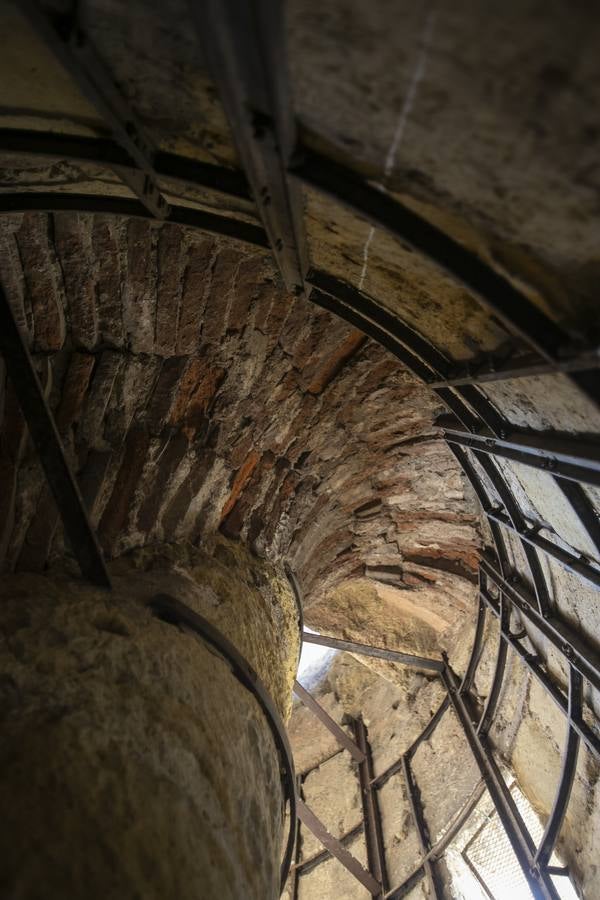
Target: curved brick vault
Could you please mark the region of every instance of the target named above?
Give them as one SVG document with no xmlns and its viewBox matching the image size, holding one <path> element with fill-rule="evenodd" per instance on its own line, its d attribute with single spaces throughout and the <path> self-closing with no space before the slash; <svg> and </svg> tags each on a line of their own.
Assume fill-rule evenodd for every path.
<svg viewBox="0 0 600 900">
<path fill-rule="evenodd" d="M 388 353 L 338 318 L 283 290 L 266 255 L 179 228 L 97 216 L 28 214 L 2 221 L 2 247 L 9 264 L 6 280 L 21 318 L 26 322 L 35 358 L 107 556 L 156 541 L 187 540 L 195 544 L 217 529 L 248 544 L 259 555 L 286 561 L 298 575 L 308 607 L 345 579 L 369 575 L 411 592 L 412 601 L 429 603 L 439 586 L 466 612 L 470 607 L 477 562 L 476 510 L 457 466 L 433 422 L 444 407 Z M 3 568 L 38 571 L 63 553 L 63 537 L 56 510 L 25 432 L 14 396 L 9 390 L 2 452 Z"/>
<path fill-rule="evenodd" d="M 90 41 L 117 96 L 117 127 L 56 49 L 25 4 L 0 4 L 0 22 L 12 41 L 0 63 L 0 278 L 24 333 L 105 556 L 139 559 L 136 549 L 171 542 L 191 558 L 202 554 L 219 533 L 234 541 L 238 553 L 286 564 L 299 579 L 308 624 L 335 636 L 431 655 L 447 650 L 491 751 L 511 768 L 545 822 L 555 817 L 556 784 L 573 790 L 559 842 L 580 888 L 596 897 L 599 790 L 600 489 L 596 478 L 566 473 L 560 453 L 598 469 L 598 122 L 598 21 L 583 4 L 488 4 L 465 0 L 453 4 L 288 0 L 282 22 L 268 21 L 267 40 L 281 33 L 263 67 L 282 91 L 258 91 L 258 116 L 247 121 L 255 71 L 243 54 L 240 80 L 209 60 L 214 48 L 189 11 L 207 7 L 208 23 L 219 18 L 221 3 L 91 0 L 40 3 L 57 33 Z M 74 558 L 21 415 L 11 380 L 0 370 L 0 569 L 6 583 L 46 571 L 49 583 Z M 358 716 L 372 685 L 373 736 L 385 753 L 406 753 L 442 698 L 441 682 L 419 672 L 380 662 L 386 682 L 342 656 L 323 696 L 333 710 Z M 478 776 L 455 715 L 448 713 L 414 762 L 431 836 L 463 808 Z M 583 699 L 586 726 L 576 768 L 565 766 L 565 725 L 543 688 L 570 713 L 580 651 L 588 668 Z M 387 850 L 396 867 L 412 866 L 420 853 L 400 791 L 389 802 Z M 484 613 L 476 587 L 481 545 L 500 565 L 500 588 Z M 243 50 L 264 53 L 239 15 L 231 29 Z M 147 169 L 175 224 L 163 224 L 147 191 Z M 297 638 L 293 597 L 287 583 L 288 617 Z M 242 84 L 242 103 L 232 111 L 230 91 Z M 323 768 L 327 789 L 346 802 Z M 232 593 L 240 611 L 246 594 L 235 586 Z M 103 620 L 101 632 L 124 636 Z M 525 607 L 509 596 L 524 591 Z"/>
</svg>

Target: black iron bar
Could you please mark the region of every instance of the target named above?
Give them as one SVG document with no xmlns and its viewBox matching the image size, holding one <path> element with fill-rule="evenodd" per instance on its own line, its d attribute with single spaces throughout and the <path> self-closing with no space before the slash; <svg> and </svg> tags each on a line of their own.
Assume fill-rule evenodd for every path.
<svg viewBox="0 0 600 900">
<path fill-rule="evenodd" d="M 579 632 L 553 614 L 547 618 L 541 616 L 535 607 L 535 601 L 516 573 L 507 571 L 505 578 L 489 555 L 484 554 L 480 561 L 480 566 L 485 573 L 510 600 L 519 611 L 552 645 L 555 649 L 564 655 L 593 686 L 596 690 L 600 692 L 600 654 L 583 638 Z"/>
<path fill-rule="evenodd" d="M 422 862 L 430 888 L 430 896 L 437 900 L 443 900 L 444 894 L 434 863 L 429 857 L 431 849 L 431 843 L 420 800 L 420 793 L 414 779 L 413 773 L 407 756 L 405 753 L 402 758 L 402 769 L 414 826 L 416 830 L 420 848 L 424 858 Z"/>
<path fill-rule="evenodd" d="M 0 153 L 52 158 L 80 162 L 90 162 L 101 167 L 118 166 L 120 170 L 129 169 L 136 170 L 137 166 L 127 150 L 111 138 L 93 137 L 18 129 L 0 128 Z M 162 150 L 155 150 L 152 161 L 156 176 L 181 182 L 183 186 L 193 189 L 200 189 L 227 195 L 240 201 L 252 202 L 246 179 L 241 171 L 181 156 Z"/>
<path fill-rule="evenodd" d="M 479 476 L 463 448 L 450 444 L 449 446 L 475 490 L 484 512 L 489 522 L 501 569 L 506 567 L 507 554 L 501 527 L 499 522 L 493 518 L 491 505 L 487 492 Z M 544 614 L 550 614 L 550 596 L 541 565 L 534 551 L 524 540 L 520 542 L 532 576 L 538 608 Z M 514 520 L 524 527 L 524 523 L 519 509 L 501 474 L 492 463 L 484 458 L 477 457 L 479 462 L 486 472 L 501 501 L 508 504 L 508 510 L 512 515 Z M 513 521 L 507 516 L 505 521 Z"/>
<path fill-rule="evenodd" d="M 285 727 L 275 704 L 265 686 L 254 669 L 240 653 L 232 642 L 209 621 L 176 598 L 164 593 L 160 593 L 153 596 L 148 603 L 148 607 L 157 618 L 168 624 L 186 629 L 216 649 L 230 667 L 235 678 L 255 697 L 263 712 L 270 729 L 276 749 L 280 759 L 282 780 L 289 808 L 289 831 L 280 871 L 280 883 L 282 892 L 285 885 L 291 864 L 296 832 L 296 818 L 299 801 L 296 791 L 296 779 L 292 752 Z"/>
<path fill-rule="evenodd" d="M 130 104 L 118 89 L 86 34 L 82 30 L 73 14 L 48 15 L 36 0 L 22 0 L 18 7 L 31 26 L 50 49 L 75 82 L 80 91 L 94 107 L 117 141 L 135 163 L 137 168 L 126 166 L 122 168 L 116 163 L 107 163 L 135 194 L 153 217 L 163 219 L 169 214 L 169 206 L 157 184 L 153 161 L 154 149 Z"/>
<path fill-rule="evenodd" d="M 509 517 L 499 510 L 490 510 L 486 512 L 486 516 L 506 528 L 514 532 L 525 542 L 552 558 L 568 571 L 577 575 L 589 583 L 596 589 L 600 589 L 600 569 L 589 564 L 584 558 L 562 548 L 556 544 L 538 534 L 536 530 L 527 528 L 518 529 L 512 523 Z"/>
<path fill-rule="evenodd" d="M 410 759 L 414 754 L 418 746 L 424 741 L 429 739 L 437 727 L 448 707 L 449 701 L 446 695 L 429 721 L 407 750 L 403 753 Z M 373 778 L 372 785 L 379 790 L 387 781 L 401 770 L 403 765 L 402 760 L 402 756 L 398 760 L 393 763 L 383 772 Z"/>
<path fill-rule="evenodd" d="M 597 350 L 588 350 L 572 356 L 565 356 L 554 362 L 549 362 L 532 353 L 511 357 L 502 361 L 496 360 L 491 353 L 489 358 L 460 367 L 456 366 L 451 369 L 447 378 L 432 382 L 431 388 L 458 386 L 474 384 L 480 385 L 536 376 L 585 371 L 596 371 L 600 366 L 600 356 Z"/>
<path fill-rule="evenodd" d="M 583 699 L 583 680 L 579 672 L 572 665 L 569 669 L 569 681 L 567 733 L 563 755 L 560 778 L 552 809 L 547 822 L 542 839 L 537 850 L 535 861 L 540 868 L 547 870 L 547 866 L 556 844 L 567 809 L 576 773 L 577 761 L 580 737 L 577 731 L 572 725 L 573 720 L 580 720 L 582 715 Z"/>
<path fill-rule="evenodd" d="M 494 758 L 486 737 L 477 733 L 465 695 L 459 693 L 457 680 L 449 667 L 441 674 L 452 706 L 461 724 L 464 733 L 503 826 L 534 898 L 544 900 L 558 900 L 558 895 L 548 875 L 542 870 L 538 871 L 535 866 L 535 846 Z"/>
<path fill-rule="evenodd" d="M 364 753 L 364 758 L 358 767 L 366 845 L 369 868 L 374 877 L 381 885 L 381 897 L 389 888 L 382 825 L 377 793 L 372 785 L 373 777 L 373 763 L 367 730 L 362 718 L 354 720 L 353 725 L 356 742 L 359 748 Z"/>
<path fill-rule="evenodd" d="M 510 620 L 510 608 L 501 593 L 500 598 L 498 645 L 496 661 L 491 685 L 489 689 L 484 708 L 477 726 L 477 733 L 481 735 L 487 734 L 497 709 L 501 694 L 507 658 L 507 644 L 504 638 L 505 632 L 509 630 Z"/>
<path fill-rule="evenodd" d="M 469 818 L 483 795 L 485 788 L 484 781 L 480 781 L 452 823 L 429 851 L 426 858 L 434 860 L 441 859 L 445 851 L 462 829 Z M 407 894 L 415 885 L 418 881 L 425 877 L 424 860 L 422 860 L 404 880 L 401 884 L 386 895 L 385 900 L 399 900 Z"/>
<path fill-rule="evenodd" d="M 544 669 L 534 653 L 533 655 L 523 647 L 521 640 L 513 635 L 508 631 L 502 631 L 503 639 L 508 643 L 525 665 L 565 716 L 569 715 L 567 698 L 561 689 Z M 594 733 L 581 716 L 574 711 L 571 717 L 571 726 L 583 740 L 590 751 L 600 761 L 600 738 Z M 483 590 L 481 596 L 495 615 L 499 618 L 499 612 L 496 602 Z"/>
<path fill-rule="evenodd" d="M 304 630 L 303 639 L 304 643 L 311 643 L 340 650 L 383 659 L 390 661 L 423 669 L 427 669 L 439 672 L 443 671 L 444 665 L 441 660 L 411 654 L 385 648 L 380 648 L 364 644 L 311 633 Z"/>
<path fill-rule="evenodd" d="M 500 319 L 510 332 L 520 337 L 546 360 L 554 361 L 559 358 L 561 347 L 568 343 L 568 336 L 527 297 L 506 278 L 469 250 L 412 210 L 371 184 L 356 172 L 305 147 L 299 147 L 295 153 L 292 173 L 301 181 L 314 187 L 350 208 L 377 227 L 383 228 L 428 258 L 462 284 L 491 312 Z"/>
<path fill-rule="evenodd" d="M 304 705 L 312 711 L 315 715 L 325 726 L 336 739 L 340 745 L 349 751 L 353 757 L 358 763 L 362 763 L 365 758 L 364 753 L 350 737 L 326 711 L 310 693 L 296 680 L 294 683 L 294 691 Z"/>
<path fill-rule="evenodd" d="M 292 873 L 296 873 L 299 877 L 307 874 L 319 865 L 332 857 L 331 853 L 328 849 L 325 848 L 302 862 L 299 861 L 296 866 L 292 866 Z M 363 832 L 364 827 L 363 822 L 361 822 L 349 830 L 339 837 L 339 842 L 345 847 L 355 838 Z"/>
<path fill-rule="evenodd" d="M 53 415 L 48 405 L 38 378 L 28 349 L 17 323 L 10 303 L 4 291 L 0 285 L 0 349 L 17 398 L 63 523 L 65 531 L 83 575 L 92 583 L 104 588 L 111 588 L 110 579 L 96 533 L 92 526 L 74 475 L 67 459 Z"/>
<path fill-rule="evenodd" d="M 443 417 L 438 420 L 447 441 L 489 455 L 514 461 L 528 466 L 546 471 L 558 479 L 565 479 L 600 486 L 600 445 L 586 440 L 575 440 L 571 437 L 531 432 L 506 434 L 505 438 L 471 433 Z"/>
<path fill-rule="evenodd" d="M 424 864 L 422 861 L 418 866 L 414 868 L 410 874 L 403 880 L 402 884 L 397 887 L 385 895 L 385 900 L 401 900 L 411 892 L 415 887 L 425 876 L 425 869 Z"/>
<path fill-rule="evenodd" d="M 307 827 L 323 845 L 369 892 L 371 896 L 377 898 L 381 893 L 381 886 L 373 877 L 349 851 L 342 845 L 340 841 L 331 834 L 320 820 L 300 798 L 297 802 L 298 816 L 303 824 Z"/>
<path fill-rule="evenodd" d="M 205 55 L 229 122 L 237 148 L 277 264 L 288 289 L 296 294 L 304 292 L 304 279 L 308 265 L 308 254 L 304 230 L 304 213 L 300 185 L 287 177 L 287 169 L 296 141 L 296 127 L 291 100 L 285 53 L 285 10 L 283 5 L 266 0 L 257 0 L 253 3 L 240 3 L 235 0 L 203 0 L 190 6 Z"/>
<path fill-rule="evenodd" d="M 300 819 L 296 814 L 293 858 L 294 860 L 290 867 L 289 877 L 291 881 L 291 900 L 298 900 L 298 892 L 299 868 L 301 853 L 301 836 Z M 299 798 L 303 796 L 302 791 L 302 776 L 296 775 L 296 796 Z"/>
<path fill-rule="evenodd" d="M 477 618 L 473 643 L 468 663 L 460 685 L 461 692 L 470 690 L 481 656 L 483 648 L 483 639 L 485 631 L 486 617 L 486 605 L 479 599 Z M 481 589 L 481 568 L 478 575 Z"/>
<path fill-rule="evenodd" d="M 549 615 L 552 603 L 550 593 L 539 558 L 534 548 L 523 537 L 527 530 L 524 516 L 509 486 L 493 460 L 489 457 L 473 450 L 475 458 L 487 476 L 506 511 L 508 521 L 512 530 L 521 538 L 520 542 L 532 580 L 539 610 L 544 615 Z M 492 510 L 485 510 L 488 518 Z"/>
<path fill-rule="evenodd" d="M 584 530 L 595 548 L 598 560 L 600 558 L 600 521 L 598 512 L 580 484 L 576 482 L 560 478 L 555 478 L 555 482 L 569 503 Z"/>
<path fill-rule="evenodd" d="M 435 374 L 447 372 L 452 364 L 445 355 L 415 330 L 401 320 L 397 315 L 386 310 L 371 297 L 344 281 L 322 270 L 310 269 L 307 276 L 307 282 L 320 291 L 328 294 L 380 328 L 406 347 L 412 353 L 420 357 Z"/>
<path fill-rule="evenodd" d="M 432 372 L 416 355 L 406 348 L 406 346 L 368 318 L 341 303 L 323 291 L 312 289 L 309 296 L 310 301 L 340 317 L 380 344 L 398 359 L 417 377 L 426 383 L 432 378 Z"/>
<path fill-rule="evenodd" d="M 151 214 L 141 202 L 126 197 L 104 196 L 88 194 L 61 193 L 57 192 L 42 192 L 0 193 L 0 214 L 29 211 L 52 212 L 77 212 L 151 219 Z M 268 249 L 268 244 L 266 234 L 261 226 L 243 222 L 235 218 L 193 207 L 171 205 L 166 222 L 232 238 L 262 249 Z"/>
</svg>

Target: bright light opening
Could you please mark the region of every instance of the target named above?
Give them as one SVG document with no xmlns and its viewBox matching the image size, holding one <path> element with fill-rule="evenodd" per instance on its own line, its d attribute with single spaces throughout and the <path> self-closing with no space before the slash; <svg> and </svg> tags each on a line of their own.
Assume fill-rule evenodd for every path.
<svg viewBox="0 0 600 900">
<path fill-rule="evenodd" d="M 306 642 L 304 642 L 302 648 L 297 675 L 297 679 L 304 687 L 309 688 L 320 681 L 324 676 L 329 668 L 334 657 L 338 652 L 337 650 Z M 305 626 L 303 631 L 315 634 L 319 633 Z"/>
</svg>

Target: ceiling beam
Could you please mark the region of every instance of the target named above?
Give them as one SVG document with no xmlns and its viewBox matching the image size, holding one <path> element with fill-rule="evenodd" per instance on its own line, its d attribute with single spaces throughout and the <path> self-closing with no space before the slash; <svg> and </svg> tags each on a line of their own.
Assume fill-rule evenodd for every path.
<svg viewBox="0 0 600 900">
<path fill-rule="evenodd" d="M 116 141 L 135 163 L 136 169 L 128 166 L 122 168 L 116 163 L 110 163 L 110 167 L 124 181 L 154 218 L 163 219 L 169 214 L 169 205 L 160 190 L 153 165 L 154 148 L 130 103 L 121 93 L 88 37 L 77 22 L 76 13 L 50 14 L 35 0 L 23 0 L 18 5 L 18 9 L 38 36 L 48 47 L 62 66 L 71 76 L 81 93 L 91 104 Z"/>
<path fill-rule="evenodd" d="M 191 5 L 199 36 L 233 134 L 233 138 L 269 240 L 270 246 L 287 289 L 297 294 L 303 293 L 308 257 L 304 230 L 302 193 L 299 183 L 288 178 L 287 170 L 296 141 L 296 127 L 293 115 L 285 52 L 284 4 L 271 0 L 260 0 L 250 3 L 239 0 L 203 0 Z"/>
</svg>

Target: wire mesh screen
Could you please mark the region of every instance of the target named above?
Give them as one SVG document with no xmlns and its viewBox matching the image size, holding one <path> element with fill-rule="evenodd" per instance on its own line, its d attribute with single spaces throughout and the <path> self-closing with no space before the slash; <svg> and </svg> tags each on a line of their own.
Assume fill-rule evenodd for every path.
<svg viewBox="0 0 600 900">
<path fill-rule="evenodd" d="M 532 896 L 516 857 L 506 834 L 497 815 L 493 813 L 476 832 L 463 850 L 463 857 L 488 897 L 492 900 L 501 900 L 510 896 L 511 900 L 529 900 Z M 517 787 L 513 785 L 510 792 L 536 844 L 541 840 L 542 828 L 538 818 Z"/>
</svg>

